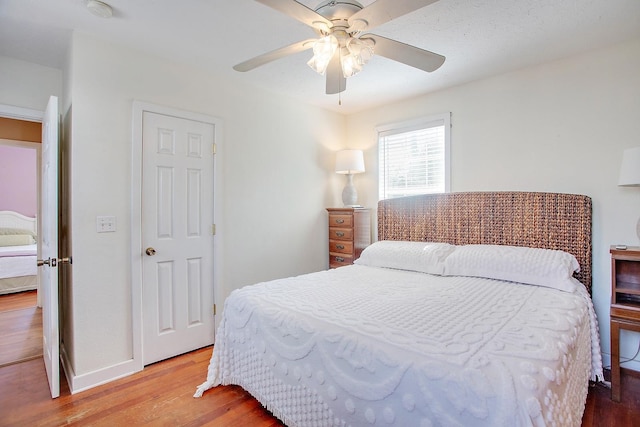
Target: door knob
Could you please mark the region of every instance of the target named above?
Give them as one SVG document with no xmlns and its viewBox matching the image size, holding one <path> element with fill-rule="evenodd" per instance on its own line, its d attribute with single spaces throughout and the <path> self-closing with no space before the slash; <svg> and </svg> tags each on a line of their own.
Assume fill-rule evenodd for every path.
<svg viewBox="0 0 640 427">
<path fill-rule="evenodd" d="M 64 257 L 62 258 L 52 258 L 44 259 L 40 260 L 39 258 L 37 261 L 37 267 L 45 265 L 52 267 L 56 267 L 59 264 L 72 264 L 72 258 L 70 257 Z"/>
<path fill-rule="evenodd" d="M 156 254 L 156 250 L 152 247 L 148 247 L 145 252 L 148 256 L 152 256 Z"/>
</svg>

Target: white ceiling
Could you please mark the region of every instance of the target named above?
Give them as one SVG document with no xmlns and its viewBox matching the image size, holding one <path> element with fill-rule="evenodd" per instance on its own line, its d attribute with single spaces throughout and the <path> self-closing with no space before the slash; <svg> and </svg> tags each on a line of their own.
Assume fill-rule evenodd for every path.
<svg viewBox="0 0 640 427">
<path fill-rule="evenodd" d="M 237 81 L 261 87 L 318 106 L 347 114 L 375 106 L 493 75 L 545 62 L 640 37 L 640 0 L 442 0 L 376 28 L 373 32 L 447 56 L 444 65 L 433 73 L 427 73 L 382 57 L 374 57 L 361 73 L 349 79 L 340 106 L 337 95 L 325 95 L 325 80 L 305 65 L 311 54 L 309 50 L 244 73 L 235 72 L 231 66 L 258 55 L 316 35 L 310 28 L 299 22 L 252 0 L 107 0 L 115 12 L 111 19 L 97 18 L 85 9 L 85 0 L 0 0 L 0 55 L 62 69 L 64 54 L 72 29 L 104 39 L 209 70 L 215 75 L 224 74 Z M 314 8 L 320 0 L 300 0 L 308 7 Z M 373 0 L 359 0 L 365 7 Z"/>
</svg>

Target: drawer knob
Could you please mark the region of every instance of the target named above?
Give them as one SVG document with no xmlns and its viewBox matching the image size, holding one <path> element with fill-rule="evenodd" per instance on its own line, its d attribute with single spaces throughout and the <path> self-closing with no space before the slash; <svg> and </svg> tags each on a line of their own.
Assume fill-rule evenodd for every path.
<svg viewBox="0 0 640 427">
<path fill-rule="evenodd" d="M 344 219 L 340 218 L 339 218 L 334 221 L 339 224 L 340 224 L 344 223 Z"/>
<path fill-rule="evenodd" d="M 337 262 L 343 262 L 346 260 L 342 257 L 335 256 L 337 257 L 335 258 Z"/>
<path fill-rule="evenodd" d="M 336 245 L 336 248 L 339 249 L 343 249 L 345 248 L 344 245 Z"/>
<path fill-rule="evenodd" d="M 336 236 L 340 237 L 344 237 L 345 233 L 343 232 L 336 232 Z"/>
</svg>

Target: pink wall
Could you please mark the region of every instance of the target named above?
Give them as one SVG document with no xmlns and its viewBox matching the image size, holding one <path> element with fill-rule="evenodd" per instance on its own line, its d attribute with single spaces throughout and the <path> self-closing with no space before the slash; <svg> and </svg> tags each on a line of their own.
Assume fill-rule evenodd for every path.
<svg viewBox="0 0 640 427">
<path fill-rule="evenodd" d="M 10 210 L 15 211 L 30 217 L 35 217 L 37 213 L 37 161 L 36 157 L 37 153 L 35 149 L 0 145 L 0 210 Z"/>
</svg>

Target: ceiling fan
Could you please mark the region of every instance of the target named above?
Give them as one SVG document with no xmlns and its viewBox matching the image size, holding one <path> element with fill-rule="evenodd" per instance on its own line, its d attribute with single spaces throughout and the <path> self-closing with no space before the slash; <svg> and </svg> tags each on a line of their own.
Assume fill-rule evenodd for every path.
<svg viewBox="0 0 640 427">
<path fill-rule="evenodd" d="M 294 0 L 255 0 L 281 12 L 309 26 L 320 36 L 316 39 L 310 38 L 258 56 L 234 66 L 235 70 L 245 72 L 286 56 L 313 48 L 314 55 L 307 64 L 319 73 L 326 76 L 326 94 L 340 93 L 346 89 L 346 78 L 354 75 L 376 54 L 428 72 L 438 69 L 445 62 L 445 57 L 429 51 L 374 34 L 363 32 L 433 3 L 438 0 L 378 0 L 366 7 L 354 0 L 325 0 L 313 10 Z"/>
</svg>

